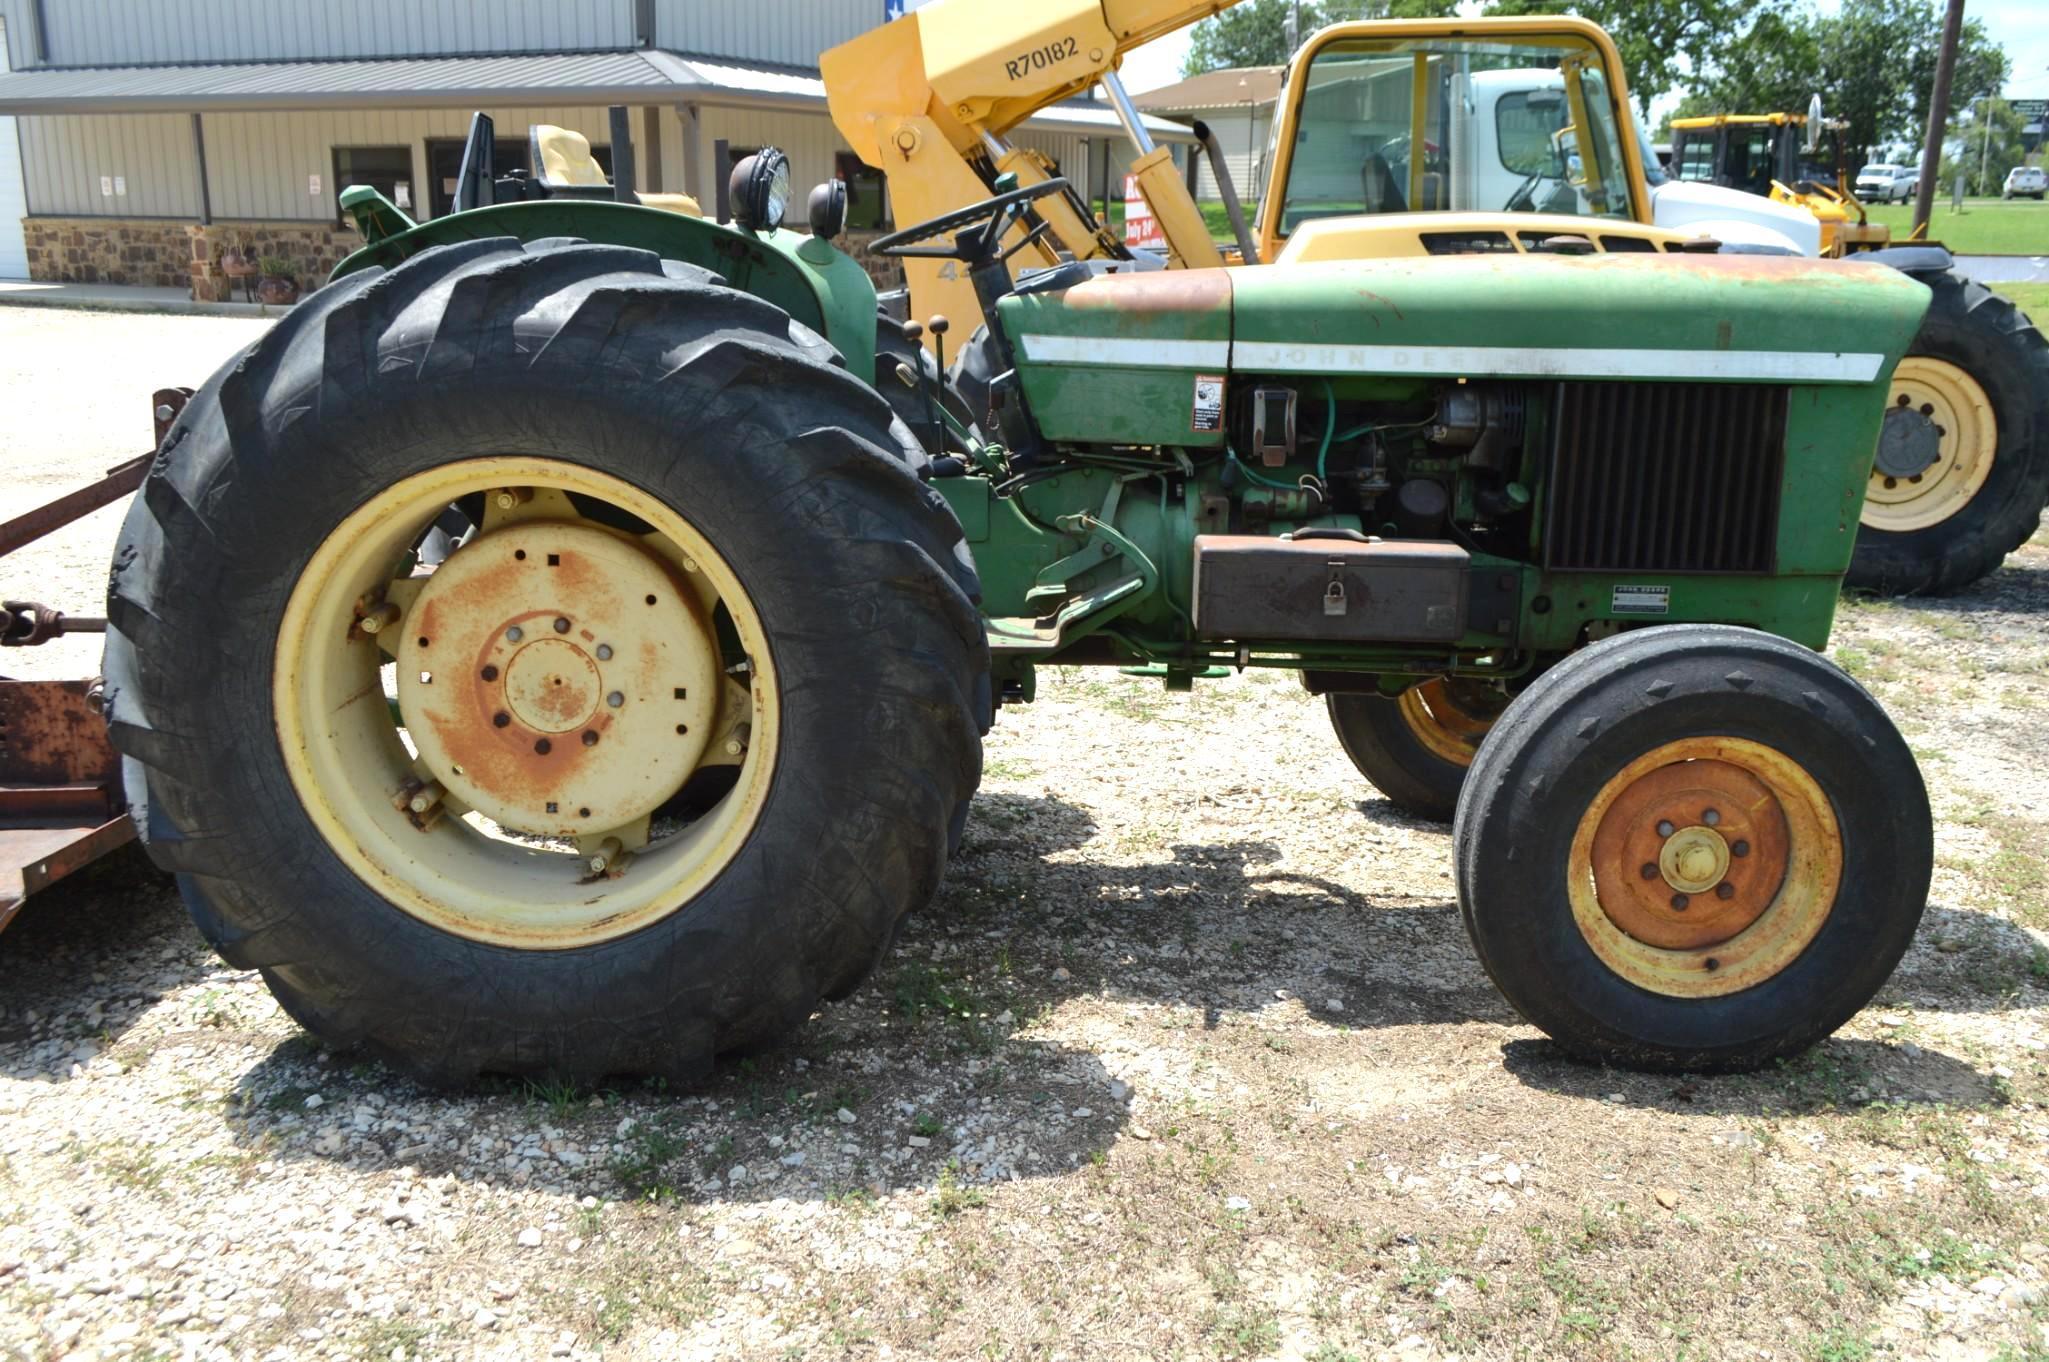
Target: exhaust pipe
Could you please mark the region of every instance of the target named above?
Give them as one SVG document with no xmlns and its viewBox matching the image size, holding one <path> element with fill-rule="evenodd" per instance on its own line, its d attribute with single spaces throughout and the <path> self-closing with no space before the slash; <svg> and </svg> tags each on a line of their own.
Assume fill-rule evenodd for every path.
<svg viewBox="0 0 2049 1362">
<path fill-rule="evenodd" d="M 1260 263 L 1257 248 L 1244 215 L 1242 206 L 1227 167 L 1221 147 L 1213 132 L 1204 122 L 1197 120 L 1192 129 L 1204 148 L 1226 209 L 1227 215 L 1244 262 L 1248 264 Z"/>
</svg>

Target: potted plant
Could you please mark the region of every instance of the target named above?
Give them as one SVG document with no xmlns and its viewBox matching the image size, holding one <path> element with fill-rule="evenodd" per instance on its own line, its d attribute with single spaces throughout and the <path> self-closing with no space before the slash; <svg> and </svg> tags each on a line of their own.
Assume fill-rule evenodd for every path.
<svg viewBox="0 0 2049 1362">
<path fill-rule="evenodd" d="M 292 262 L 284 257 L 266 256 L 259 261 L 261 277 L 258 287 L 258 299 L 267 305 L 286 306 L 296 302 L 301 291 L 293 272 Z"/>
</svg>

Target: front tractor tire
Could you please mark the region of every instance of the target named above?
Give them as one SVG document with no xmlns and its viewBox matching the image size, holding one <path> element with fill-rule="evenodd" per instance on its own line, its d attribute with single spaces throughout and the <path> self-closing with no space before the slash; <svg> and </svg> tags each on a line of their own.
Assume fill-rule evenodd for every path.
<svg viewBox="0 0 2049 1362">
<path fill-rule="evenodd" d="M 1846 585 L 1884 595 L 1947 594 L 1963 589 L 1999 568 L 2006 555 L 2033 536 L 2049 493 L 2049 343 L 2012 302 L 1953 272 L 1923 278 L 1934 294 L 1921 330 L 1894 374 Z"/>
<path fill-rule="evenodd" d="M 975 575 L 954 515 L 918 476 L 925 457 L 880 400 L 815 333 L 701 270 L 630 248 L 502 238 L 432 249 L 392 270 L 355 273 L 313 296 L 204 387 L 175 425 L 124 525 L 110 589 L 109 717 L 149 853 L 176 874 L 200 930 L 231 965 L 259 970 L 286 1011 L 329 1045 L 362 1049 L 431 1081 L 460 1084 L 484 1073 L 698 1077 L 720 1052 L 770 1041 L 866 975 L 904 914 L 932 897 L 979 774 L 988 682 Z M 437 522 L 472 528 L 444 562 L 418 552 Z"/>
<path fill-rule="evenodd" d="M 1878 992 L 1910 943 L 1923 912 L 1932 871 L 1932 821 L 1924 785 L 1907 746 L 1871 695 L 1819 655 L 1763 633 L 1723 626 L 1676 626 L 1633 631 L 1588 647 L 1540 677 L 1508 708 L 1471 769 L 1454 828 L 1458 902 L 1481 964 L 1516 1009 L 1574 1056 L 1653 1070 L 1745 1070 L 1797 1052 L 1835 1031 Z"/>
</svg>

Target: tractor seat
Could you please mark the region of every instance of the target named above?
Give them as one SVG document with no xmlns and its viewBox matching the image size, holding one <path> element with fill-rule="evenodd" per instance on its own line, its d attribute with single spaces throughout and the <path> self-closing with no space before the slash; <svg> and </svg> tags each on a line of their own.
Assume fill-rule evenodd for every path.
<svg viewBox="0 0 2049 1362">
<path fill-rule="evenodd" d="M 612 182 L 591 152 L 588 139 L 576 131 L 552 125 L 533 125 L 530 130 L 530 162 L 540 183 L 552 192 L 559 191 L 571 196 L 599 197 L 591 191 L 609 191 Z M 635 198 L 644 206 L 695 217 L 703 217 L 700 203 L 691 195 L 668 193 L 638 193 Z"/>
</svg>

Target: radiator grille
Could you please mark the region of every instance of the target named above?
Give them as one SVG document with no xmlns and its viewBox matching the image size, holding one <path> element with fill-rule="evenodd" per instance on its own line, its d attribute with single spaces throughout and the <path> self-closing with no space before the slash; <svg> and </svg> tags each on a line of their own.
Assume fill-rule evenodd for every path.
<svg viewBox="0 0 2049 1362">
<path fill-rule="evenodd" d="M 1784 456 L 1789 389 L 1765 385 L 1599 382 L 1565 382 L 1556 387 L 1543 553 L 1545 567 L 1559 571 L 1766 573 L 1773 565 Z"/>
</svg>

